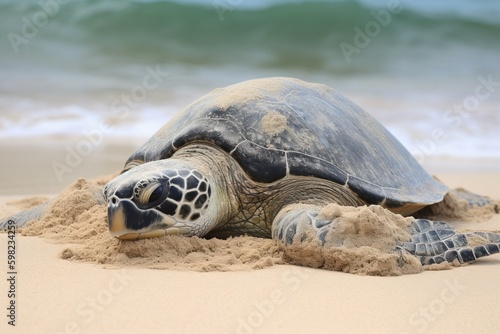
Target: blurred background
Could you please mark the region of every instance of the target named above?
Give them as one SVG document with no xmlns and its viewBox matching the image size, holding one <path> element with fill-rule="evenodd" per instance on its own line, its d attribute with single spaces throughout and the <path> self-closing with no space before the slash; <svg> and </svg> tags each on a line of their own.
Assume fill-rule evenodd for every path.
<svg viewBox="0 0 500 334">
<path fill-rule="evenodd" d="M 173 115 L 192 101 L 215 88 L 253 78 L 271 76 L 292 76 L 308 81 L 325 83 L 350 98 L 373 115 L 393 133 L 431 172 L 454 169 L 500 170 L 500 3 L 496 0 L 382 0 L 378 1 L 220 0 L 159 1 L 151 0 L 124 1 L 120 0 L 0 0 L 0 149 L 3 156 L 0 177 L 0 194 L 24 193 L 28 190 L 45 193 L 58 190 L 80 176 L 91 177 L 120 170 L 127 157 Z"/>
</svg>

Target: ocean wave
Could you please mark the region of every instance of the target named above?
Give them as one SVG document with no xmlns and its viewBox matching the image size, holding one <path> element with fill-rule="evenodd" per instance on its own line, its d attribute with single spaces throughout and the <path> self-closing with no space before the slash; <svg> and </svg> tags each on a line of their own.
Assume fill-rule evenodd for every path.
<svg viewBox="0 0 500 334">
<path fill-rule="evenodd" d="M 294 1 L 257 1 L 260 5 L 248 6 L 249 1 L 190 1 L 185 3 L 166 1 L 135 1 L 131 2 L 86 0 L 72 2 L 59 6 L 45 26 L 38 29 L 36 40 L 30 47 L 57 62 L 62 56 L 74 57 L 80 61 L 95 56 L 95 62 L 101 60 L 103 65 L 109 65 L 106 60 L 127 63 L 136 59 L 153 62 L 174 62 L 192 65 L 201 64 L 221 64 L 236 62 L 264 67 L 300 67 L 308 69 L 327 69 L 343 74 L 372 71 L 399 58 L 416 59 L 422 56 L 411 51 L 416 47 L 424 45 L 426 49 L 438 47 L 445 51 L 459 44 L 478 49 L 495 48 L 500 27 L 500 20 L 491 20 L 492 10 L 480 15 L 481 11 L 471 11 L 476 15 L 464 15 L 462 11 L 441 11 L 439 6 L 416 7 L 413 3 L 401 2 L 401 8 L 391 14 L 385 3 L 369 1 L 304 2 Z M 33 24 L 33 19 L 43 8 L 38 2 L 22 5 L 15 2 L 0 3 L 0 31 L 4 36 L 12 32 L 22 37 L 23 17 Z M 357 58 L 357 63 L 346 62 L 345 51 L 339 45 L 346 43 L 360 49 L 359 30 L 366 35 L 378 34 L 376 43 L 372 43 L 365 53 L 350 55 Z M 25 45 L 20 43 L 17 47 L 21 50 Z M 384 52 L 389 46 L 392 53 Z M 456 49 L 455 57 L 461 58 Z M 433 13 L 429 8 L 437 8 Z"/>
<path fill-rule="evenodd" d="M 0 1 L 0 34 L 6 38 L 0 39 L 0 139 L 74 134 L 94 127 L 109 116 L 113 99 L 132 92 L 143 80 L 148 65 L 172 74 L 139 105 L 127 122 L 119 123 L 109 137 L 130 137 L 131 133 L 146 139 L 177 110 L 214 88 L 256 77 L 271 76 L 294 76 L 305 80 L 325 83 L 344 93 L 377 117 L 412 150 L 418 150 L 430 136 L 436 116 L 474 92 L 479 77 L 498 73 L 498 37 L 500 33 L 500 7 L 495 0 L 402 1 L 400 10 L 393 10 L 389 17 L 388 1 L 212 0 L 166 1 L 152 0 L 120 1 L 81 0 L 55 5 L 59 0 Z M 496 138 L 499 119 L 483 118 L 472 118 L 456 133 L 449 133 L 448 140 L 438 145 L 444 154 L 473 156 L 477 155 L 498 156 L 500 151 Z M 499 96 L 494 94 L 477 108 L 492 115 L 498 114 Z M 340 45 L 349 45 L 359 50 L 347 57 Z M 492 79 L 497 83 L 500 78 L 495 74 Z"/>
</svg>

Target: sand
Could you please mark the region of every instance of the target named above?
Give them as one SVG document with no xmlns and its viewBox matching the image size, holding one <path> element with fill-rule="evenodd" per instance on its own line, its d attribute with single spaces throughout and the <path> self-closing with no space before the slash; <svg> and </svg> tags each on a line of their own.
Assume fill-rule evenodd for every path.
<svg viewBox="0 0 500 334">
<path fill-rule="evenodd" d="M 315 238 L 300 243 L 300 230 L 296 237 L 296 243 L 290 247 L 285 247 L 280 243 L 273 240 L 243 236 L 230 238 L 226 240 L 176 236 L 131 241 L 121 241 L 110 237 L 106 220 L 106 208 L 99 195 L 103 185 L 112 176 L 108 176 L 95 180 L 79 179 L 50 201 L 41 218 L 20 229 L 19 233 L 25 236 L 39 236 L 56 242 L 70 245 L 61 252 L 60 257 L 64 259 L 127 267 L 133 266 L 142 268 L 205 271 L 234 271 L 260 269 L 274 265 L 287 263 L 310 267 L 341 271 L 356 274 L 364 274 L 384 276 L 416 273 L 421 271 L 421 266 L 415 258 L 403 254 L 402 258 L 392 251 L 398 241 L 409 241 L 409 236 L 406 230 L 411 220 L 392 213 L 379 206 L 359 207 L 343 207 L 336 204 L 327 205 L 320 213 L 319 217 L 335 220 L 337 225 L 329 231 L 326 244 L 323 248 Z M 39 204 L 44 198 L 35 197 L 6 203 L 7 209 L 17 211 Z M 19 222 L 21 218 L 13 216 L 11 220 Z"/>
<path fill-rule="evenodd" d="M 322 246 L 315 236 L 316 232 L 310 227 L 304 228 L 298 227 L 293 245 L 287 247 L 274 240 L 244 236 L 233 237 L 226 240 L 193 237 L 171 236 L 133 241 L 123 241 L 111 238 L 108 231 L 106 206 L 102 193 L 103 186 L 117 174 L 100 177 L 94 180 L 78 179 L 49 202 L 43 210 L 42 217 L 17 230 L 22 236 L 39 236 L 56 242 L 70 245 L 61 252 L 60 257 L 64 259 L 125 267 L 203 271 L 235 271 L 260 269 L 277 264 L 289 264 L 364 275 L 388 276 L 419 273 L 424 268 L 416 258 L 405 252 L 394 252 L 397 243 L 411 240 L 407 230 L 414 218 L 397 215 L 378 205 L 355 207 L 343 206 L 333 203 L 326 206 L 319 212 L 318 219 L 335 222 L 326 230 L 326 243 Z M 463 221 L 486 221 L 498 212 L 498 204 L 494 203 L 470 210 L 467 202 L 458 196 L 466 190 L 460 189 L 447 195 L 445 200 L 423 214 L 446 222 Z M 45 199 L 37 197 L 5 203 L 7 208 L 15 212 L 34 207 Z M 24 222 L 22 215 L 8 218 L 18 225 Z M 440 264 L 441 270 L 448 267 Z M 303 241 L 303 235 L 309 236 Z"/>
<path fill-rule="evenodd" d="M 112 239 L 106 233 L 105 212 L 100 205 L 86 206 L 90 201 L 65 193 L 61 199 L 78 199 L 72 204 L 76 209 L 69 213 L 55 206 L 52 218 L 32 226 L 16 236 L 17 246 L 16 328 L 7 325 L 7 316 L 0 323 L 0 332 L 36 333 L 130 333 L 142 331 L 153 333 L 166 331 L 180 333 L 300 333 L 363 332 L 410 333 L 451 331 L 455 333 L 480 332 L 495 332 L 500 326 L 498 311 L 500 304 L 500 255 L 485 258 L 473 264 L 446 270 L 415 270 L 415 264 L 409 263 L 409 271 L 381 271 L 380 268 L 393 268 L 394 260 L 387 251 L 391 244 L 391 238 L 400 234 L 399 226 L 404 226 L 406 219 L 373 220 L 373 226 L 362 227 L 362 231 L 372 231 L 377 224 L 389 224 L 393 232 L 387 233 L 385 242 L 375 245 L 366 242 L 372 239 L 355 232 L 361 227 L 343 230 L 354 247 L 331 263 L 338 264 L 341 257 L 346 262 L 340 267 L 325 265 L 325 258 L 318 262 L 311 256 L 307 265 L 323 262 L 318 267 L 337 270 L 314 269 L 287 264 L 293 261 L 294 251 L 287 251 L 272 241 L 246 237 L 224 241 L 193 238 L 187 242 L 178 236 L 160 244 L 159 239 L 122 243 Z M 500 200 L 500 172 L 478 173 L 439 173 L 440 180 L 453 187 L 462 187 Z M 23 196 L 5 196 L 0 198 L 0 217 L 44 201 L 45 196 L 29 196 L 29 189 L 25 186 Z M 486 221 L 479 222 L 469 219 L 453 222 L 460 229 L 500 230 L 500 215 L 494 215 Z M 0 302 L 6 315 L 8 284 L 2 276 L 0 287 Z M 374 257 L 379 263 L 375 269 L 353 265 L 360 257 L 366 263 L 372 263 L 373 249 L 381 253 Z M 363 213 L 343 212 L 348 222 L 350 215 L 381 216 L 377 208 L 367 208 Z M 94 187 L 91 182 L 80 180 L 67 189 Z M 1 274 L 6 277 L 6 250 L 0 253 Z M 0 247 L 6 249 L 7 234 L 0 234 Z M 333 206 L 322 214 L 339 214 Z M 296 254 L 305 255 L 303 249 Z M 383 277 L 365 275 L 389 275 Z"/>
</svg>

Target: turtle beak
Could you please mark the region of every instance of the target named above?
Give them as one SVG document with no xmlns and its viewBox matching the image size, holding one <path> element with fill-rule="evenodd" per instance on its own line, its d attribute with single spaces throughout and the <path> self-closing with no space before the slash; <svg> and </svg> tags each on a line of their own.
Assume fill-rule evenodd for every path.
<svg viewBox="0 0 500 334">
<path fill-rule="evenodd" d="M 109 231 L 112 236 L 122 240 L 134 240 L 138 239 L 160 237 L 169 234 L 175 234 L 177 228 L 170 228 L 177 224 L 173 218 L 166 217 L 153 209 L 147 210 L 141 210 L 131 201 L 127 199 L 119 199 L 114 196 L 109 201 L 107 210 Z"/>
<path fill-rule="evenodd" d="M 109 230 L 112 235 L 116 237 L 123 233 L 126 229 L 126 225 L 124 209 L 122 205 L 108 205 L 108 224 Z"/>
</svg>

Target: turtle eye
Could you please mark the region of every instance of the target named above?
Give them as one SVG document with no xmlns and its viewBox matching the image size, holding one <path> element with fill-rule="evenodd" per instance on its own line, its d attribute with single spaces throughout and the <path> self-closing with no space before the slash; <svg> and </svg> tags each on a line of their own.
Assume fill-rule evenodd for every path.
<svg viewBox="0 0 500 334">
<path fill-rule="evenodd" d="M 144 205 L 149 205 L 154 204 L 162 198 L 164 193 L 165 187 L 160 183 L 155 182 L 147 185 L 141 190 L 139 195 L 138 198 L 139 202 Z"/>
<path fill-rule="evenodd" d="M 161 184 L 155 188 L 152 192 L 149 198 L 148 204 L 156 201 L 160 198 L 163 193 L 163 188 L 164 188 Z"/>
</svg>

